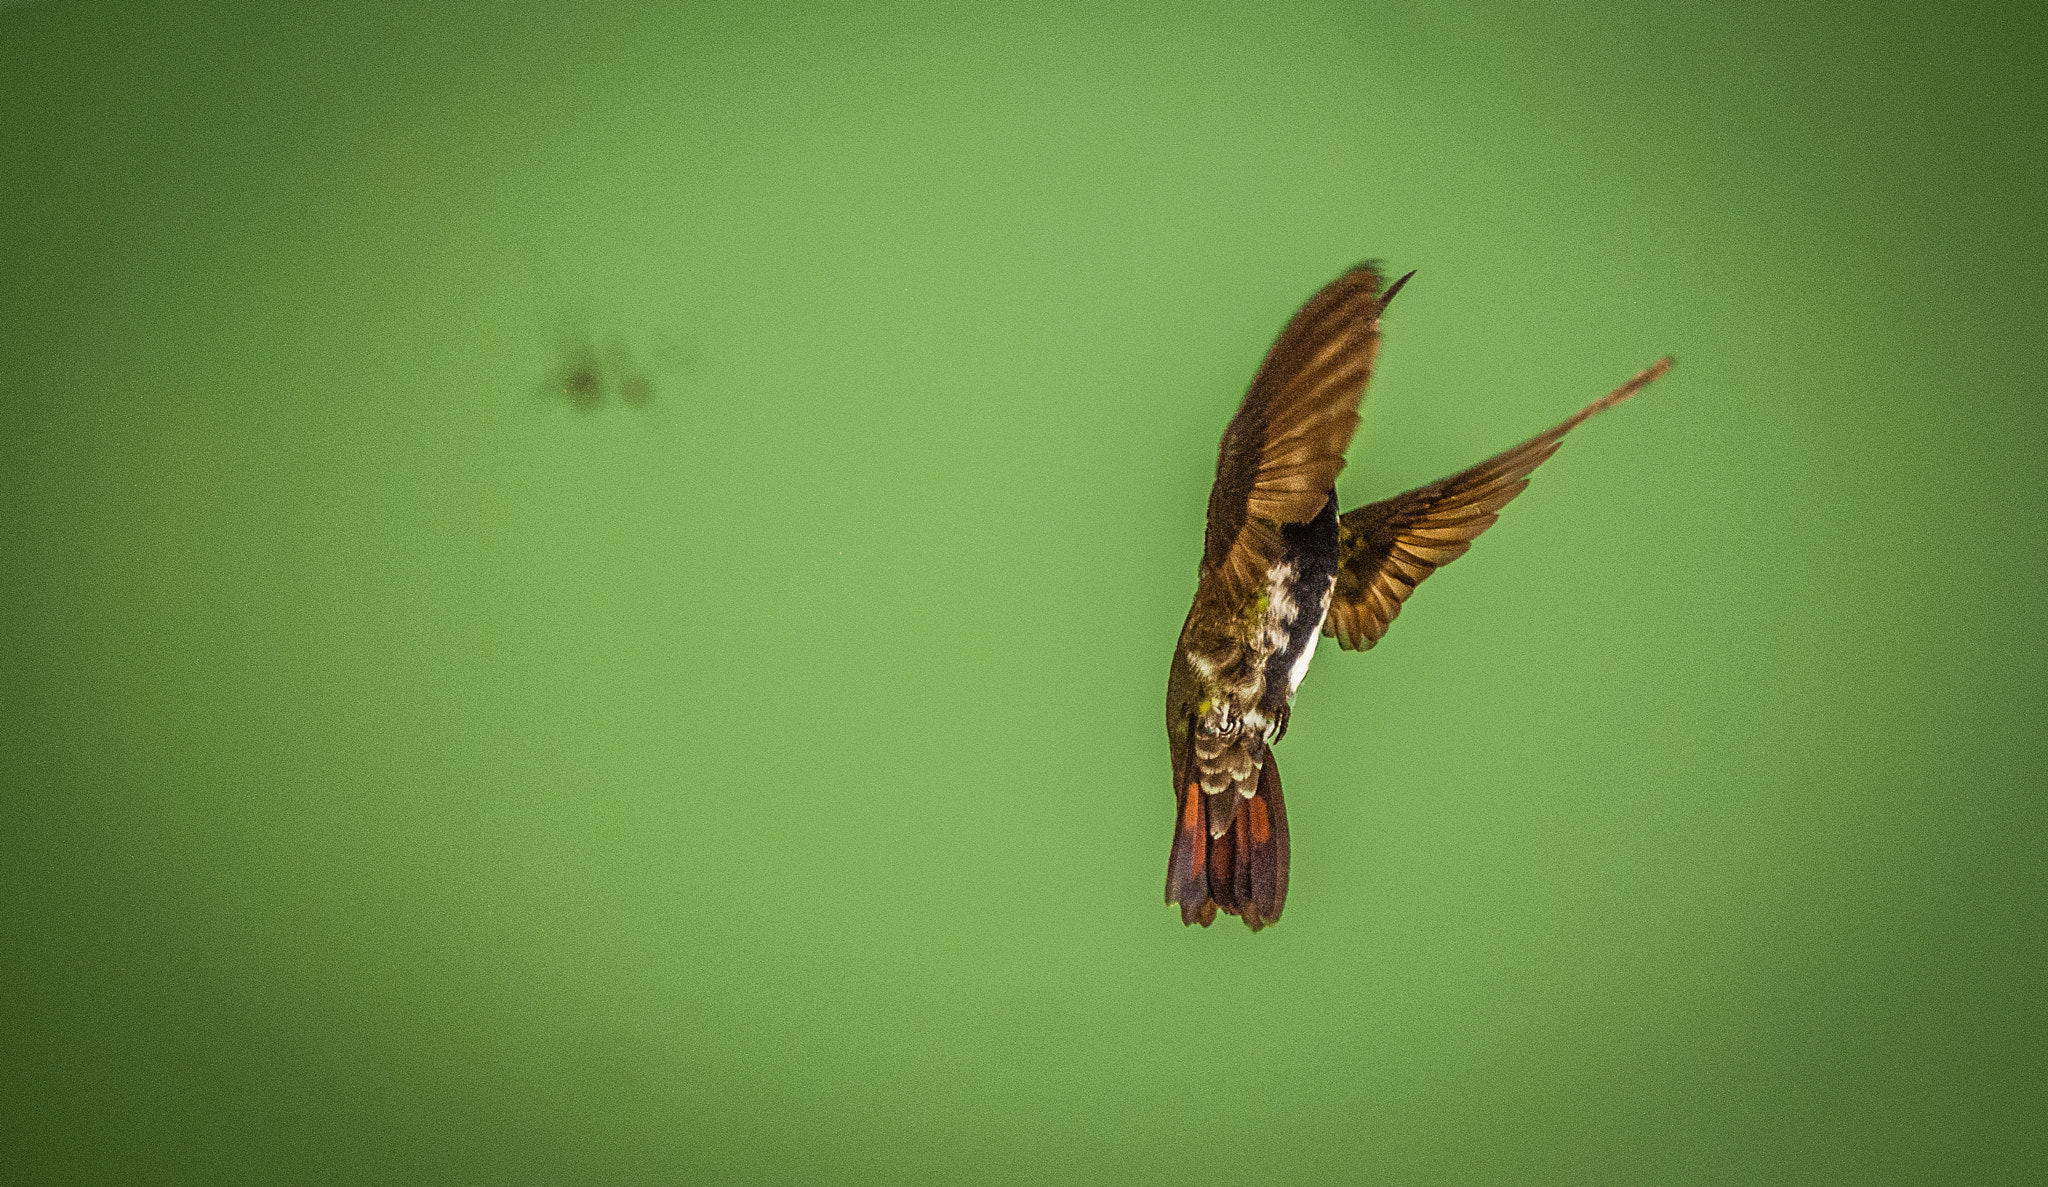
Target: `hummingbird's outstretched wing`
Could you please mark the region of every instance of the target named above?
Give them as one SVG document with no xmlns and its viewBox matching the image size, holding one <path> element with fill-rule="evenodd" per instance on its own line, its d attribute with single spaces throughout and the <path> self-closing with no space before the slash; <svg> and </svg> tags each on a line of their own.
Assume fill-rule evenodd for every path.
<svg viewBox="0 0 2048 1187">
<path fill-rule="evenodd" d="M 1358 408 L 1379 348 L 1378 315 L 1407 277 L 1381 292 L 1382 277 L 1375 262 L 1359 264 L 1321 290 L 1298 311 L 1273 345 L 1224 435 L 1208 509 L 1204 563 L 1223 583 L 1217 591 L 1232 606 L 1246 604 L 1267 584 L 1270 568 L 1285 551 L 1276 523 L 1306 523 L 1320 511 L 1344 462 L 1344 454 L 1359 423 Z"/>
<path fill-rule="evenodd" d="M 1497 520 L 1499 511 L 1527 487 L 1529 474 L 1556 451 L 1564 436 L 1591 416 L 1630 398 L 1673 366 L 1667 357 L 1548 431 L 1479 464 L 1437 482 L 1350 511 L 1340 516 L 1339 573 L 1322 631 L 1348 650 L 1368 650 L 1383 636 L 1409 594 L 1437 568 L 1466 553 L 1474 539 Z"/>
</svg>

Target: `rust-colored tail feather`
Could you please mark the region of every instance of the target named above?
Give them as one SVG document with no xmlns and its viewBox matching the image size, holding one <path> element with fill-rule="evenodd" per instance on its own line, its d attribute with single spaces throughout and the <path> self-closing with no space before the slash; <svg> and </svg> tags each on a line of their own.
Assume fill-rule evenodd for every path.
<svg viewBox="0 0 2048 1187">
<path fill-rule="evenodd" d="M 1266 751 L 1256 793 L 1241 806 L 1228 830 L 1213 838 L 1208 836 L 1206 798 L 1194 782 L 1179 791 L 1176 827 L 1169 859 L 1165 901 L 1179 904 L 1184 924 L 1211 925 L 1218 911 L 1239 916 L 1254 932 L 1279 920 L 1288 886 L 1289 838 L 1280 779 L 1273 753 Z"/>
</svg>

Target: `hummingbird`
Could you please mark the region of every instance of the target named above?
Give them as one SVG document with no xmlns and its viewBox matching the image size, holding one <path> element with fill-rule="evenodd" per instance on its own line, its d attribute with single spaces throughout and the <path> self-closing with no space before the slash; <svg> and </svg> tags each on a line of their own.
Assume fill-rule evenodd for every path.
<svg viewBox="0 0 2048 1187">
<path fill-rule="evenodd" d="M 1273 344 L 1222 438 L 1207 516 L 1198 587 L 1174 654 L 1168 680 L 1166 721 L 1177 808 L 1164 897 L 1188 924 L 1211 925 L 1218 911 L 1236 915 L 1254 932 L 1280 919 L 1289 883 L 1289 835 L 1280 777 L 1271 748 L 1286 735 L 1293 700 L 1323 635 L 1345 650 L 1367 650 L 1380 640 L 1412 591 L 1435 570 L 1464 554 L 1576 426 L 1638 393 L 1674 365 L 1667 356 L 1542 434 L 1439 481 L 1339 514 L 1334 483 L 1360 420 L 1358 410 L 1380 349 L 1380 316 L 1413 272 L 1384 287 L 1380 265 L 1366 261 L 1319 290 L 1294 316 Z"/>
</svg>

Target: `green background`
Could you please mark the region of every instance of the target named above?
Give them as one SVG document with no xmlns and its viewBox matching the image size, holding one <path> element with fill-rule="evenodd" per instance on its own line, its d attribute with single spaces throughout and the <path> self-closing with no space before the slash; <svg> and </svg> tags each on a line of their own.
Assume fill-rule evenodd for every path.
<svg viewBox="0 0 2048 1187">
<path fill-rule="evenodd" d="M 2044 24 L 2039 12 L 1721 4 L 1445 6 L 162 5 L 46 0 L 0 11 L 0 508 L 5 981 L 0 1156 L 20 1182 L 2018 1183 L 2048 1176 L 2044 745 Z M 1438 477 L 1539 430 L 1668 351 L 1672 376 L 1579 432 L 1472 554 L 1433 580 L 1369 657 L 1324 651 L 1282 747 L 1295 839 L 1292 897 L 1278 929 L 1184 929 L 1160 899 L 1172 811 L 1161 706 L 1168 656 L 1191 593 L 1216 440 L 1271 336 L 1313 289 L 1367 255 L 1412 269 L 1341 490 L 1348 505 Z M 586 349 L 645 369 L 656 399 L 578 410 L 550 386 Z"/>
</svg>

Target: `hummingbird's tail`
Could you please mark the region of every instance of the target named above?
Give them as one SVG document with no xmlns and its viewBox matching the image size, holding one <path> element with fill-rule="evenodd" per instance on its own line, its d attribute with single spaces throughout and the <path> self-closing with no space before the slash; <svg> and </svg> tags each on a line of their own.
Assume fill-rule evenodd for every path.
<svg viewBox="0 0 2048 1187">
<path fill-rule="evenodd" d="M 1166 901 L 1180 906 L 1184 924 L 1211 925 L 1218 910 L 1239 916 L 1254 931 L 1279 920 L 1288 885 L 1289 837 L 1277 763 L 1270 748 L 1266 748 L 1255 794 L 1236 806 L 1234 818 L 1220 835 L 1211 836 L 1212 801 L 1237 796 L 1233 790 L 1215 797 L 1203 794 L 1198 783 L 1191 783 L 1179 793 L 1177 823 L 1169 860 Z"/>
</svg>

